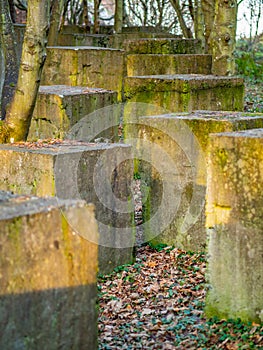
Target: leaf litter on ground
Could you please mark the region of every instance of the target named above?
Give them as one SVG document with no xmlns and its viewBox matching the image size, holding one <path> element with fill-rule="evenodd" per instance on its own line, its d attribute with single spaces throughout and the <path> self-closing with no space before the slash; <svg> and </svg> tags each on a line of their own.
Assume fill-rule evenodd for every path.
<svg viewBox="0 0 263 350">
<path fill-rule="evenodd" d="M 98 288 L 99 292 L 99 349 L 208 349 L 263 349 L 263 325 L 251 324 L 244 324 L 239 320 L 207 320 L 203 312 L 207 287 L 205 279 L 206 257 L 205 253 L 192 253 L 169 247 L 160 250 L 156 250 L 147 245 L 136 248 L 136 262 L 132 265 L 126 265 L 116 268 L 112 274 L 105 276 L 99 276 Z"/>
</svg>

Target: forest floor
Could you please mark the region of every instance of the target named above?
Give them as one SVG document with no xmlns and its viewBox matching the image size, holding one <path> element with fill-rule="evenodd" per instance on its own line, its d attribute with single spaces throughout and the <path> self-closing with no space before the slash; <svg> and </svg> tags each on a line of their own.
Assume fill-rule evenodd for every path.
<svg viewBox="0 0 263 350">
<path fill-rule="evenodd" d="M 263 81 L 255 83 L 254 81 L 247 81 L 245 85 L 245 97 L 244 110 L 248 112 L 254 112 L 263 113 Z"/>
<path fill-rule="evenodd" d="M 243 349 L 263 349 L 263 325 L 252 323 L 245 324 L 238 320 L 230 320 L 206 319 L 204 314 L 205 298 L 208 287 L 205 280 L 206 264 L 206 253 L 199 253 L 187 252 L 174 248 L 168 247 L 157 250 L 152 248 L 147 244 L 136 248 L 136 259 L 133 265 L 120 266 L 110 275 L 99 276 L 98 286 L 99 300 L 99 349 L 128 349 L 132 350 L 141 349 L 151 349 L 155 350 L 170 349 L 187 349 L 191 350 L 202 349 L 226 349 L 230 350 Z M 263 112 L 263 84 L 246 83 L 245 112 Z"/>
<path fill-rule="evenodd" d="M 254 323 L 244 324 L 239 320 L 221 320 L 215 319 L 207 320 L 204 315 L 205 298 L 207 287 L 205 279 L 206 255 L 186 252 L 177 249 L 165 248 L 160 251 L 155 250 L 148 246 L 142 246 L 136 250 L 136 260 L 133 265 L 119 267 L 110 276 L 99 276 L 99 349 L 152 349 L 156 350 L 167 349 L 193 349 L 263 349 L 263 326 Z"/>
</svg>

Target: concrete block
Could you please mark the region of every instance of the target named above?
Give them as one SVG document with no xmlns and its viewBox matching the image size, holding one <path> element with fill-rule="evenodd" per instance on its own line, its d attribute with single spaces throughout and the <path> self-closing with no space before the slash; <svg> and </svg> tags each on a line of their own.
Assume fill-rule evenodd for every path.
<svg viewBox="0 0 263 350">
<path fill-rule="evenodd" d="M 196 39 L 169 38 L 144 38 L 146 39 L 134 40 L 128 40 L 124 43 L 123 48 L 127 53 L 140 54 L 197 54 L 202 53 L 201 42 Z"/>
<path fill-rule="evenodd" d="M 192 74 L 211 74 L 212 59 L 212 55 L 198 54 L 186 54 L 182 55 L 178 54 L 131 54 L 127 56 L 127 76 L 138 76 L 151 75 Z"/>
<path fill-rule="evenodd" d="M 263 223 L 262 219 L 263 215 L 263 129 L 245 131 L 224 133 L 211 135 L 211 140 L 208 163 L 207 204 L 206 210 L 207 214 L 207 224 L 209 239 L 208 254 L 209 258 L 208 271 L 208 280 L 210 287 L 206 303 L 206 316 L 217 316 L 221 318 L 230 318 L 259 323 L 263 323 Z"/>
<path fill-rule="evenodd" d="M 209 134 L 218 132 L 243 130 L 263 127 L 263 115 L 249 115 L 245 113 L 197 111 L 192 113 L 184 114 L 173 114 L 139 118 L 139 133 L 137 146 L 142 157 L 146 162 L 139 162 L 138 171 L 147 190 L 144 198 L 145 232 L 145 241 L 151 241 L 156 246 L 160 244 L 173 245 L 182 249 L 194 251 L 204 251 L 207 241 L 205 223 L 205 210 L 204 205 L 205 201 L 207 169 L 206 165 L 208 149 Z"/>
<path fill-rule="evenodd" d="M 96 110 L 100 109 L 113 104 L 117 102 L 117 92 L 98 88 L 78 87 L 74 87 L 62 85 L 53 85 L 51 86 L 40 86 L 37 101 L 32 118 L 29 135 L 27 139 L 28 141 L 37 139 L 60 138 L 64 138 L 68 131 L 78 122 L 83 118 L 89 115 Z M 105 133 L 102 137 L 112 140 L 117 140 L 116 129 L 112 128 Z M 117 126 L 119 116 L 115 115 L 116 118 L 115 123 Z"/>
<path fill-rule="evenodd" d="M 63 32 L 59 34 L 58 39 L 58 46 L 89 46 L 104 47 L 108 47 L 109 40 L 109 36 L 104 34 L 100 34 L 74 33 L 63 33 Z"/>
<path fill-rule="evenodd" d="M 117 33 L 110 35 L 109 36 L 109 44 L 108 42 L 109 47 L 112 47 L 118 49 L 125 49 L 127 46 L 127 41 L 133 41 L 144 39 L 163 38 L 174 37 L 174 35 L 162 32 L 152 32 L 142 31 L 136 30 L 137 28 L 133 28 L 135 29 L 134 31 L 130 26 L 128 30 L 131 32 L 124 31 L 121 33 Z"/>
<path fill-rule="evenodd" d="M 99 268 L 102 273 L 110 272 L 114 267 L 133 262 L 134 235 L 133 222 L 133 205 L 131 199 L 131 182 L 133 178 L 133 167 L 129 159 L 131 159 L 131 147 L 123 144 L 90 144 L 74 141 L 54 142 L 50 143 L 32 143 L 13 145 L 0 145 L 2 171 L 0 177 L 0 188 L 4 190 L 10 190 L 16 193 L 34 194 L 44 196 L 48 195 L 66 199 L 83 199 L 94 204 L 96 208 L 95 214 L 98 222 L 100 235 L 99 246 Z"/>
<path fill-rule="evenodd" d="M 222 77 L 210 75 L 200 75 L 190 74 L 192 75 L 182 74 L 178 75 L 154 75 L 130 77 L 125 78 L 124 92 L 127 102 L 140 102 L 160 106 L 171 112 L 189 112 L 195 110 L 216 110 L 243 111 L 243 106 L 244 88 L 243 79 L 235 77 Z"/>
<path fill-rule="evenodd" d="M 76 33 L 71 32 L 65 33 L 60 33 L 58 37 L 58 46 L 85 46 L 106 47 L 120 49 L 122 49 L 124 44 L 126 40 L 132 40 L 144 38 L 153 38 L 157 37 L 161 38 L 165 38 L 168 36 L 174 37 L 172 34 L 163 33 L 145 32 L 141 32 L 135 31 L 130 33 L 128 32 L 118 33 L 112 34 L 113 28 L 111 30 L 111 34 L 107 33 L 108 34 L 98 34 Z"/>
<path fill-rule="evenodd" d="M 82 86 L 101 88 L 117 91 L 119 100 L 121 100 L 121 95 L 123 83 L 123 79 L 125 68 L 124 51 L 115 49 L 104 48 L 83 46 L 73 47 L 68 46 L 58 47 L 49 47 L 47 51 L 47 57 L 42 75 L 41 85 L 59 85 Z"/>
<path fill-rule="evenodd" d="M 88 205 L 83 201 L 64 200 L 59 202 L 54 198 L 40 198 L 23 195 L 19 196 L 0 191 L 0 327 L 0 348 L 5 350 L 24 349 L 97 349 L 97 318 L 96 303 L 97 291 L 96 280 L 98 265 L 98 246 L 90 241 L 98 239 L 98 231 L 93 205 Z M 75 231 L 65 218 L 73 219 Z M 79 236 L 78 229 L 84 234 Z"/>
</svg>

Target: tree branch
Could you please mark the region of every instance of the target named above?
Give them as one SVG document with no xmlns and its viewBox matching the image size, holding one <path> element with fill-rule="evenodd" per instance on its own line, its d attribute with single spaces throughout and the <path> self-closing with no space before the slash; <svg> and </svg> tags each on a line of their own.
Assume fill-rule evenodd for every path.
<svg viewBox="0 0 263 350">
<path fill-rule="evenodd" d="M 170 0 L 170 2 L 176 12 L 181 29 L 185 38 L 193 38 L 192 32 L 191 31 L 187 26 L 183 17 L 182 12 L 180 6 L 179 0 Z"/>
</svg>

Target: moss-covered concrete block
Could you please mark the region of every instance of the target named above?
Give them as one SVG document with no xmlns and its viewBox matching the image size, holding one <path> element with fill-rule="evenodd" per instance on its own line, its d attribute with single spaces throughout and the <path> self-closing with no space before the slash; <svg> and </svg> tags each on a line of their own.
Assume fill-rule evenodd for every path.
<svg viewBox="0 0 263 350">
<path fill-rule="evenodd" d="M 117 92 L 107 90 L 98 88 L 78 87 L 74 87 L 62 85 L 54 85 L 50 86 L 40 86 L 37 101 L 32 118 L 28 140 L 55 138 L 64 138 L 68 131 L 78 122 L 83 118 L 95 111 L 117 102 Z M 104 137 L 113 140 L 117 138 L 116 131 L 113 127 L 107 131 Z M 115 116 L 116 118 L 115 124 L 118 125 L 118 116 Z"/>
<path fill-rule="evenodd" d="M 195 54 L 202 53 L 201 42 L 195 39 L 170 38 L 169 38 L 144 38 L 146 39 L 134 40 L 128 40 L 124 43 L 123 48 L 127 53 L 140 54 Z"/>
<path fill-rule="evenodd" d="M 56 46 L 58 47 L 49 47 L 47 51 L 47 57 L 42 75 L 41 85 L 59 85 L 82 86 L 86 86 L 100 88 L 117 91 L 120 100 L 123 83 L 123 79 L 125 68 L 124 51 L 115 49 L 104 48 L 83 46 L 73 47 L 68 46 L 63 47 Z"/>
<path fill-rule="evenodd" d="M 211 287 L 209 291 L 206 303 L 206 316 L 217 316 L 221 318 L 230 318 L 235 319 L 240 318 L 244 321 L 253 321 L 257 323 L 263 323 L 263 261 L 262 257 L 263 237 L 263 173 L 262 169 L 263 159 L 263 129 L 211 135 L 211 141 L 208 166 L 207 203 L 207 224 L 209 239 L 209 250 L 208 280 Z"/>
<path fill-rule="evenodd" d="M 19 196 L 0 191 L 0 329 L 1 333 L 0 342 L 0 348 L 5 350 L 26 349 L 97 349 L 97 308 L 96 304 L 97 292 L 96 279 L 98 267 L 98 250 L 97 245 L 91 242 L 88 237 L 95 241 L 99 235 L 92 205 L 88 205 L 83 201 L 77 201 L 67 200 L 58 202 L 55 198 L 40 198 L 23 195 Z M 72 218 L 75 224 L 75 231 L 65 218 Z M 78 234 L 79 228 L 86 237 Z"/>
<path fill-rule="evenodd" d="M 186 112 L 194 110 L 220 110 L 243 111 L 244 86 L 243 79 L 235 77 L 222 77 L 209 75 L 179 74 L 181 75 L 156 75 L 129 77 L 125 78 L 124 91 L 127 102 L 138 102 L 156 105 L 164 108 L 171 112 Z"/>
<path fill-rule="evenodd" d="M 133 262 L 134 231 L 133 226 L 133 207 L 131 197 L 131 182 L 133 178 L 133 165 L 126 159 L 131 159 L 131 147 L 123 144 L 89 144 L 73 141 L 64 141 L 59 143 L 42 143 L 14 145 L 0 145 L 0 161 L 2 169 L 0 176 L 0 188 L 4 190 L 10 190 L 14 192 L 44 196 L 48 195 L 66 199 L 83 199 L 95 205 L 96 209 L 95 214 L 98 222 L 100 235 L 99 246 L 99 268 L 102 273 L 110 272 L 116 266 Z"/>
<path fill-rule="evenodd" d="M 194 113 L 164 115 L 139 118 L 139 124 L 138 145 L 139 153 L 146 162 L 139 162 L 138 171 L 146 187 L 144 200 L 145 230 L 145 241 L 151 241 L 154 246 L 161 244 L 173 245 L 186 250 L 201 251 L 206 247 L 207 241 L 205 223 L 205 207 L 206 180 L 207 172 L 206 163 L 208 152 L 209 134 L 218 132 L 243 130 L 263 127 L 263 115 L 248 115 L 244 113 L 199 111 Z M 151 219 L 155 214 L 155 220 Z"/>
<path fill-rule="evenodd" d="M 178 54 L 174 55 L 170 54 L 131 54 L 127 56 L 127 76 L 134 76 L 174 74 L 211 74 L 212 59 L 212 55 L 198 54 L 188 54 L 182 55 Z"/>
</svg>

